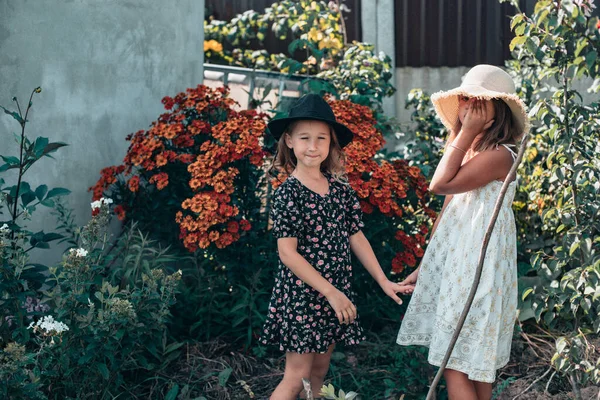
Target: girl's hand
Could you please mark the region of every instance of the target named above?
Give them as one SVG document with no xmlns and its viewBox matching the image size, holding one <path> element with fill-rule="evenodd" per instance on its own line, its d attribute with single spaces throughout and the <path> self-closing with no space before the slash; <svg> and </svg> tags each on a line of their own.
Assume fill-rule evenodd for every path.
<svg viewBox="0 0 600 400">
<path fill-rule="evenodd" d="M 393 299 L 398 305 L 402 304 L 402 300 L 397 296 L 397 293 L 408 294 L 412 293 L 414 287 L 411 285 L 404 285 L 401 283 L 396 283 L 386 279 L 380 286 L 386 295 Z"/>
<path fill-rule="evenodd" d="M 338 319 L 340 323 L 349 324 L 355 320 L 357 316 L 357 312 L 356 308 L 352 302 L 340 291 L 336 289 L 330 296 L 327 296 L 327 299 L 330 304 L 335 312 Z"/>
<path fill-rule="evenodd" d="M 486 100 L 470 98 L 466 114 L 464 117 L 462 125 L 462 131 L 466 134 L 475 136 L 487 130 L 493 124 L 494 120 L 492 119 L 488 119 L 488 104 L 486 104 Z"/>
<path fill-rule="evenodd" d="M 420 266 L 418 268 L 409 275 L 402 281 L 398 284 L 407 287 L 411 287 L 410 293 L 412 293 L 417 282 Z"/>
</svg>

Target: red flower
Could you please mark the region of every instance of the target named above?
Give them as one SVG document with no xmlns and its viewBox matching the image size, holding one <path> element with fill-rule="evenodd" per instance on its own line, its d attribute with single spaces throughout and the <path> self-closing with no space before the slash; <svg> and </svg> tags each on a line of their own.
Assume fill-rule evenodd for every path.
<svg viewBox="0 0 600 400">
<path fill-rule="evenodd" d="M 175 102 L 171 97 L 167 96 L 162 99 L 162 103 L 164 104 L 165 109 L 170 110 L 174 106 Z"/>
<path fill-rule="evenodd" d="M 239 229 L 239 226 L 237 222 L 235 221 L 230 221 L 227 225 L 227 231 L 231 233 L 237 233 Z"/>
<path fill-rule="evenodd" d="M 249 221 L 244 219 L 243 219 L 238 223 L 240 224 L 240 228 L 244 231 L 248 231 L 251 229 L 251 225 Z"/>
<path fill-rule="evenodd" d="M 115 206 L 113 211 L 117 216 L 117 217 L 120 221 L 124 221 L 126 216 L 126 214 L 125 210 L 122 205 L 118 205 L 116 206 Z"/>
<path fill-rule="evenodd" d="M 393 258 L 392 263 L 392 272 L 397 273 L 401 273 L 404 269 L 404 265 L 403 258 L 401 254 L 402 253 L 397 253 L 395 257 Z"/>
</svg>

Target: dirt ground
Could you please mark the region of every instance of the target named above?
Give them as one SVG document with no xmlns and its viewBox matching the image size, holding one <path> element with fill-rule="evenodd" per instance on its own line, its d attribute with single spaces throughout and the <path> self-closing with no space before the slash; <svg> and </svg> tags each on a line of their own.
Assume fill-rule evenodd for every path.
<svg viewBox="0 0 600 400">
<path fill-rule="evenodd" d="M 568 393 L 563 392 L 554 395 L 550 394 L 545 394 L 543 385 L 534 387 L 518 397 L 518 400 L 560 400 L 575 399 L 575 398 L 572 392 Z M 501 394 L 497 399 L 500 400 L 511 400 L 522 392 L 531 384 L 532 380 L 519 379 L 514 382 L 504 391 Z M 581 389 L 581 395 L 584 400 L 594 400 L 599 399 L 599 387 L 589 387 Z"/>
</svg>

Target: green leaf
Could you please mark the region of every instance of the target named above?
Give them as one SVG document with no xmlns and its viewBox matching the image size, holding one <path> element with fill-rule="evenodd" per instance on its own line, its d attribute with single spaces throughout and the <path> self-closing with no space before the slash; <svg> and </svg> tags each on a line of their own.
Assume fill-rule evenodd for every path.
<svg viewBox="0 0 600 400">
<path fill-rule="evenodd" d="M 598 55 L 596 51 L 592 51 L 588 53 L 587 53 L 585 57 L 586 61 L 586 64 L 589 70 L 592 70 L 596 61 Z"/>
<path fill-rule="evenodd" d="M 179 392 L 179 385 L 177 384 L 175 384 L 169 391 L 166 396 L 165 399 L 166 400 L 175 400 Z"/>
<path fill-rule="evenodd" d="M 22 125 L 24 122 L 24 121 L 17 112 L 10 111 L 5 108 L 1 106 L 0 107 L 1 108 L 2 108 L 6 114 L 10 115 Z"/>
<path fill-rule="evenodd" d="M 107 367 L 106 364 L 102 363 L 96 363 L 96 366 L 99 371 L 104 379 L 107 380 L 109 379 L 109 372 Z"/>
<path fill-rule="evenodd" d="M 512 19 L 510 28 L 511 28 L 512 31 L 518 23 L 519 24 L 522 21 L 524 17 L 523 14 L 519 14 L 515 16 Z"/>
<path fill-rule="evenodd" d="M 172 343 L 166 347 L 163 353 L 164 354 L 170 353 L 171 352 L 183 346 L 185 344 L 182 342 L 174 342 L 176 343 Z"/>
<path fill-rule="evenodd" d="M 42 184 L 35 190 L 35 194 L 37 198 L 39 201 L 43 200 L 43 199 L 46 194 L 48 190 L 48 189 L 47 185 L 43 184 Z"/>
<path fill-rule="evenodd" d="M 36 159 L 38 159 L 43 155 L 43 151 L 46 146 L 48 145 L 49 141 L 49 139 L 44 137 L 38 137 L 35 141 L 34 145 L 33 146 L 33 151 L 35 155 Z"/>
<path fill-rule="evenodd" d="M 19 160 L 17 157 L 11 156 L 0 156 L 6 163 L 12 166 L 19 166 Z"/>
<path fill-rule="evenodd" d="M 513 51 L 517 45 L 521 45 L 525 43 L 527 38 L 526 36 L 517 36 L 513 38 L 509 45 L 510 51 Z"/>
<path fill-rule="evenodd" d="M 562 353 L 566 347 L 568 343 L 564 337 L 559 337 L 557 341 L 556 340 L 556 345 L 557 353 Z"/>
<path fill-rule="evenodd" d="M 64 196 L 70 194 L 71 192 L 70 190 L 63 188 L 52 188 L 48 193 L 46 197 L 46 199 L 49 199 L 53 197 Z"/>
<path fill-rule="evenodd" d="M 577 241 L 575 243 L 574 241 L 570 247 L 569 254 L 569 256 L 572 256 L 574 252 L 578 249 L 581 243 L 582 242 Z"/>
<path fill-rule="evenodd" d="M 68 144 L 61 142 L 52 142 L 54 143 L 49 143 L 43 150 L 43 155 L 47 155 L 47 154 L 55 152 L 58 149 L 62 147 L 68 146 Z"/>
<path fill-rule="evenodd" d="M 229 367 L 219 373 L 218 377 L 219 383 L 220 386 L 225 387 L 227 382 L 228 381 L 233 370 L 231 370 L 233 369 Z"/>
<path fill-rule="evenodd" d="M 524 301 L 528 295 L 532 293 L 533 291 L 534 293 L 534 289 L 533 288 L 529 288 L 525 290 L 522 294 L 522 300 Z"/>
<path fill-rule="evenodd" d="M 64 236 L 58 233 L 51 232 L 51 233 L 44 234 L 42 240 L 45 242 L 50 242 L 56 240 L 58 240 L 64 238 Z"/>
<path fill-rule="evenodd" d="M 588 42 L 589 41 L 585 38 L 584 38 L 578 42 L 574 55 L 576 57 L 578 57 L 582 50 L 587 46 Z"/>
<path fill-rule="evenodd" d="M 21 195 L 21 200 L 23 204 L 23 206 L 26 206 L 34 200 L 36 199 L 36 197 L 35 193 L 31 191 L 27 191 Z"/>
<path fill-rule="evenodd" d="M 43 205 L 43 206 L 50 207 L 54 207 L 55 205 L 54 201 L 52 200 L 44 200 L 39 203 Z"/>
</svg>

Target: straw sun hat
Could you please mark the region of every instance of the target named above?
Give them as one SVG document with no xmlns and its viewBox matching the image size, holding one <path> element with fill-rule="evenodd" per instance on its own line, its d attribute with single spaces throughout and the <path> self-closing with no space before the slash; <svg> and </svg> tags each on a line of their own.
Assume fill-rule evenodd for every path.
<svg viewBox="0 0 600 400">
<path fill-rule="evenodd" d="M 431 97 L 432 102 L 438 115 L 442 122 L 448 130 L 453 129 L 458 121 L 459 96 L 463 96 L 474 97 L 482 99 L 501 99 L 510 107 L 513 120 L 519 131 L 519 137 L 521 137 L 529 131 L 529 122 L 525 106 L 516 93 L 514 83 L 511 77 L 505 71 L 498 67 L 490 65 L 481 64 L 476 66 L 469 70 L 460 86 L 451 90 L 434 93 Z"/>
</svg>

